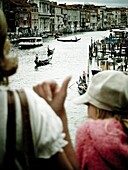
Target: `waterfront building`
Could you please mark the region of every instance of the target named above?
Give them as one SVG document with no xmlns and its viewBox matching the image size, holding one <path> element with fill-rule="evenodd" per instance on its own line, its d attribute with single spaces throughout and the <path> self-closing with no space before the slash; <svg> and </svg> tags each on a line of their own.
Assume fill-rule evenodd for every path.
<svg viewBox="0 0 128 170">
<path fill-rule="evenodd" d="M 51 17 L 50 8 L 50 4 L 49 0 L 30 0 L 29 3 L 36 3 L 38 8 L 38 12 L 39 18 L 38 16 L 39 31 L 38 31 L 41 35 L 43 32 L 48 33 L 50 32 L 50 15 Z"/>
<path fill-rule="evenodd" d="M 55 2 L 51 2 L 50 5 L 51 18 L 49 19 L 51 19 L 51 23 L 50 28 L 52 29 L 50 29 L 52 33 L 62 33 L 63 32 L 64 24 L 64 20 L 63 22 L 64 17 L 63 12 L 63 7 L 56 4 L 58 3 Z"/>
<path fill-rule="evenodd" d="M 99 6 L 101 7 L 97 7 L 97 15 L 98 13 L 97 20 L 97 30 L 103 30 L 107 29 L 108 25 L 107 27 L 107 19 L 106 6 Z"/>
<path fill-rule="evenodd" d="M 127 15 L 128 9 L 124 8 L 122 8 L 120 9 L 121 13 L 121 26 L 128 26 L 127 19 Z"/>
<path fill-rule="evenodd" d="M 97 29 L 97 10 L 95 9 L 90 9 L 90 30 L 96 31 Z"/>
<path fill-rule="evenodd" d="M 90 30 L 90 11 L 82 8 L 80 11 L 80 31 L 86 31 Z"/>
<path fill-rule="evenodd" d="M 57 4 L 57 2 L 51 2 L 48 0 L 10 0 L 2 0 L 0 4 L 1 8 L 3 5 L 3 9 L 7 19 L 8 27 L 8 31 L 11 32 L 15 33 L 19 35 L 20 33 L 24 34 L 28 34 L 41 35 L 45 33 L 52 34 L 52 35 L 57 32 L 62 33 L 69 33 L 81 31 L 89 31 L 104 30 L 114 28 L 118 28 L 122 26 L 124 27 L 128 27 L 128 8 L 108 8 L 105 6 L 99 6 L 84 4 L 85 5 L 79 4 L 74 4 L 70 5 L 64 4 Z"/>
<path fill-rule="evenodd" d="M 121 25 L 121 11 L 117 8 L 108 8 L 106 9 L 107 17 L 107 27 L 110 28 L 119 28 Z"/>
<path fill-rule="evenodd" d="M 66 15 L 67 14 L 68 21 L 67 22 L 68 25 L 67 25 L 69 29 L 69 31 L 73 32 L 77 32 L 80 31 L 80 9 L 76 7 L 78 6 L 76 5 L 77 6 L 73 5 L 67 5 L 65 9 L 63 10 L 63 14 Z"/>
<path fill-rule="evenodd" d="M 37 4 L 36 3 L 32 3 L 34 4 L 31 4 L 31 27 L 32 35 L 37 35 L 39 31 L 39 24 L 38 20 L 39 22 L 38 8 Z"/>
<path fill-rule="evenodd" d="M 118 8 L 114 8 L 112 11 L 112 12 L 114 16 L 114 28 L 119 28 L 117 27 L 121 26 L 121 12 Z"/>
<path fill-rule="evenodd" d="M 25 35 L 31 34 L 31 8 L 28 6 L 22 8 L 20 7 L 16 7 L 15 20 L 15 22 L 16 34 L 20 34 L 21 33 Z"/>
</svg>

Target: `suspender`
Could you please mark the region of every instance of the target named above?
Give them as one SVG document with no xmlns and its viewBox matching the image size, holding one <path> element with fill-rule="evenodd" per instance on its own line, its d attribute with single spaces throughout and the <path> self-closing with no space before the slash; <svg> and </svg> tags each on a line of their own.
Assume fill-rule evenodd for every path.
<svg viewBox="0 0 128 170">
<path fill-rule="evenodd" d="M 16 146 L 16 119 L 15 104 L 14 95 L 12 91 L 8 91 L 8 111 L 7 128 L 7 133 L 6 146 L 6 150 L 4 162 L 3 168 L 4 170 L 8 170 L 13 169 L 13 170 L 17 169 L 15 165 Z M 18 94 L 20 99 L 22 111 L 23 130 L 23 141 L 25 160 L 26 168 L 24 169 L 28 170 L 32 170 L 33 168 L 32 166 L 35 160 L 35 156 L 34 152 L 32 136 L 31 128 L 29 116 L 29 109 L 26 96 L 24 92 L 25 91 L 17 91 Z"/>
<path fill-rule="evenodd" d="M 32 166 L 35 160 L 35 156 L 34 151 L 33 142 L 31 128 L 29 114 L 29 109 L 26 96 L 23 90 L 21 91 L 16 91 L 18 92 L 21 103 L 22 108 L 22 112 L 23 126 L 23 138 L 24 146 L 25 156 L 27 169 L 29 169 L 29 170 L 33 168 L 33 166 Z"/>
<path fill-rule="evenodd" d="M 15 153 L 16 137 L 16 124 L 15 107 L 14 96 L 13 92 L 9 91 L 8 92 L 8 111 L 7 126 L 7 131 L 6 146 L 6 150 L 4 162 L 4 169 L 7 170 L 12 169 L 10 168 L 11 166 L 13 170 L 14 169 Z"/>
</svg>

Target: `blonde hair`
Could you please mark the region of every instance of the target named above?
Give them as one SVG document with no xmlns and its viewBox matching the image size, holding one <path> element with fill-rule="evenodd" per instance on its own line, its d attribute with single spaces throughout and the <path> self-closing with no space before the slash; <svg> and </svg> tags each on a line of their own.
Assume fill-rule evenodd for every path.
<svg viewBox="0 0 128 170">
<path fill-rule="evenodd" d="M 0 10 L 0 86 L 1 84 L 4 85 L 8 85 L 9 81 L 8 83 L 8 77 L 14 74 L 16 71 L 18 67 L 18 58 L 16 57 L 9 57 L 8 55 L 10 51 L 11 45 L 9 39 L 7 37 L 7 24 L 5 16 L 2 10 Z"/>
<path fill-rule="evenodd" d="M 127 116 L 125 112 L 125 115 L 123 112 L 117 111 L 112 111 L 112 112 L 105 110 L 97 108 L 96 109 L 96 118 L 99 119 L 104 119 L 108 117 L 110 118 L 114 118 L 119 121 L 120 121 L 124 128 L 125 127 L 127 130 L 128 128 L 128 114 Z M 107 124 L 106 122 L 105 128 L 106 132 L 112 135 L 116 135 L 114 134 L 112 134 L 112 133 L 108 131 L 108 126 L 109 124 L 112 119 L 108 119 Z"/>
</svg>

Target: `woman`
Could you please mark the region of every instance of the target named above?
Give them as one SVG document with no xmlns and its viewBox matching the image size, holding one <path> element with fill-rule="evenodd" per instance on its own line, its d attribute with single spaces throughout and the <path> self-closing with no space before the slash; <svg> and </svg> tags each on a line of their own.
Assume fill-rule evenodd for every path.
<svg viewBox="0 0 128 170">
<path fill-rule="evenodd" d="M 11 90 L 9 87 L 9 76 L 13 75 L 16 71 L 18 67 L 18 62 L 17 57 L 9 57 L 10 43 L 7 37 L 7 25 L 5 17 L 3 11 L 0 10 L 0 133 L 0 140 L 1 138 L 0 147 L 0 169 L 7 169 L 5 170 L 14 169 L 22 169 L 26 170 L 35 169 L 42 169 L 46 168 L 48 170 L 54 169 L 63 170 L 78 170 L 79 168 L 74 152 L 70 138 L 68 129 L 67 125 L 63 127 L 62 121 L 59 117 L 60 112 L 63 116 L 66 121 L 66 115 L 64 107 L 56 112 L 56 114 L 54 111 L 45 100 L 40 97 L 31 89 L 26 88 L 22 89 L 22 94 L 20 89 Z M 58 87 L 58 90 L 60 90 L 64 98 L 66 98 L 67 91 L 67 87 L 71 77 L 68 77 L 64 82 L 61 88 Z"/>
<path fill-rule="evenodd" d="M 86 170 L 84 169 L 91 170 L 128 170 L 128 75 L 125 75 L 123 72 L 111 70 L 106 70 L 108 71 L 103 71 L 97 74 L 93 77 L 89 86 L 87 92 L 73 101 L 77 104 L 83 104 L 87 105 L 88 109 L 88 121 L 81 125 L 78 129 L 76 136 L 75 148 L 77 157 L 80 164 L 81 170 Z"/>
</svg>

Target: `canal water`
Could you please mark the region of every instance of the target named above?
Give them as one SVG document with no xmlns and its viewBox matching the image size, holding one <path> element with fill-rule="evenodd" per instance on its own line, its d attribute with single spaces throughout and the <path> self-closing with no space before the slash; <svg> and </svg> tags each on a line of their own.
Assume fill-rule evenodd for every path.
<svg viewBox="0 0 128 170">
<path fill-rule="evenodd" d="M 10 77 L 10 86 L 13 88 L 31 87 L 37 83 L 47 79 L 52 79 L 56 80 L 59 84 L 61 84 L 65 77 L 72 74 L 72 78 L 69 85 L 68 90 L 68 96 L 67 96 L 65 104 L 67 112 L 68 118 L 69 127 L 72 141 L 74 145 L 75 134 L 78 127 L 81 123 L 85 121 L 87 114 L 87 109 L 85 105 L 75 105 L 72 101 L 75 97 L 79 96 L 77 89 L 77 86 L 76 81 L 78 81 L 80 73 L 81 75 L 83 71 L 83 70 L 87 72 L 88 66 L 89 46 L 91 43 L 91 38 L 96 41 L 97 40 L 103 39 L 104 37 L 109 35 L 109 31 L 99 31 L 95 32 L 86 32 L 73 35 L 68 35 L 67 39 L 68 38 L 72 38 L 72 40 L 76 36 L 81 39 L 80 41 L 76 42 L 62 42 L 58 41 L 52 37 L 43 40 L 43 46 L 32 49 L 22 50 L 17 47 L 13 47 L 11 51 L 11 55 L 17 55 L 19 59 L 19 66 L 16 74 Z M 47 51 L 47 49 L 48 45 L 50 49 L 56 48 L 55 49 L 51 63 L 51 64 L 44 66 L 38 68 L 38 70 L 35 70 L 35 62 L 34 64 L 35 55 L 38 54 L 39 58 L 42 59 L 48 58 L 46 57 Z"/>
</svg>

